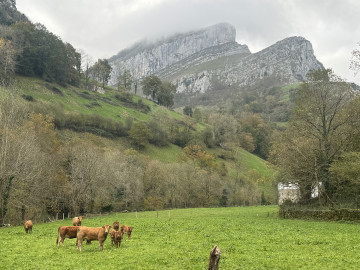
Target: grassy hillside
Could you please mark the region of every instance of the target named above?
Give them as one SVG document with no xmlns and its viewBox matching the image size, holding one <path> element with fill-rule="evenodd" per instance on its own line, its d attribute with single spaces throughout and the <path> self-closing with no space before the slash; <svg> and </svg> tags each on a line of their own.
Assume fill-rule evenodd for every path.
<svg viewBox="0 0 360 270">
<path fill-rule="evenodd" d="M 358 225 L 338 222 L 323 222 L 279 219 L 277 215 L 278 208 L 274 206 L 260 207 L 211 208 L 169 210 L 157 212 L 119 213 L 97 217 L 90 217 L 83 220 L 83 226 L 100 226 L 112 223 L 117 220 L 122 224 L 135 226 L 131 239 L 124 238 L 119 249 L 111 245 L 110 239 L 105 240 L 104 251 L 99 251 L 98 242 L 94 241 L 91 245 L 84 245 L 82 253 L 76 252 L 75 239 L 66 239 L 64 247 L 56 247 L 57 228 L 61 225 L 71 225 L 71 219 L 42 224 L 34 224 L 33 234 L 25 234 L 23 226 L 0 229 L 1 248 L 1 269 L 207 269 L 209 253 L 215 244 L 221 249 L 220 269 L 356 269 L 360 264 L 360 257 L 357 250 L 360 246 L 357 236 Z"/>
<path fill-rule="evenodd" d="M 112 88 L 106 88 L 104 93 L 95 92 L 70 86 L 64 87 L 34 78 L 24 77 L 18 77 L 17 82 L 13 90 L 22 101 L 26 102 L 37 110 L 43 107 L 45 113 L 55 114 L 58 109 L 68 114 L 97 115 L 116 122 L 120 122 L 125 125 L 128 120 L 135 122 L 140 121 L 148 122 L 152 120 L 163 123 L 168 128 L 172 125 L 181 130 L 184 125 L 190 126 L 193 133 L 198 134 L 205 128 L 205 124 L 197 123 L 192 119 L 182 114 L 169 110 L 146 99 L 116 90 Z M 234 157 L 230 159 L 223 159 L 219 158 L 220 149 L 207 149 L 217 157 L 217 163 L 227 169 L 229 181 L 233 181 L 239 178 L 244 178 L 249 179 L 260 186 L 266 193 L 268 198 L 274 203 L 276 202 L 276 193 L 271 182 L 274 178 L 274 171 L 269 168 L 263 160 L 247 152 L 240 148 L 233 149 Z M 124 137 L 119 137 L 111 139 L 88 134 L 72 132 L 66 129 L 58 130 L 58 137 L 64 141 L 79 137 L 89 140 L 91 140 L 103 148 L 125 150 L 133 147 L 128 139 Z M 173 144 L 163 147 L 156 147 L 155 145 L 149 144 L 140 152 L 151 159 L 159 160 L 164 163 L 171 163 L 178 162 L 179 156 L 182 152 L 182 148 Z"/>
</svg>

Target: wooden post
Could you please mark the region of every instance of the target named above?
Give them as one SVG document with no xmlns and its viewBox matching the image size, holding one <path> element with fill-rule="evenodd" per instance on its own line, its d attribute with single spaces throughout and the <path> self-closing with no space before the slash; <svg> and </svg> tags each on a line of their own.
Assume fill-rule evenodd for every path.
<svg viewBox="0 0 360 270">
<path fill-rule="evenodd" d="M 209 260 L 209 265 L 208 270 L 218 270 L 219 268 L 219 262 L 221 253 L 220 250 L 216 244 L 211 251 L 210 253 Z"/>
<path fill-rule="evenodd" d="M 63 211 L 63 221 L 64 219 L 64 215 L 65 215 Z"/>
</svg>

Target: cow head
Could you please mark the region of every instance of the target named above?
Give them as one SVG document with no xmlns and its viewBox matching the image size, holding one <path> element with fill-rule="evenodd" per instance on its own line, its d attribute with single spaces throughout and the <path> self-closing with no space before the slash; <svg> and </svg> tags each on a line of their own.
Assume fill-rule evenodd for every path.
<svg viewBox="0 0 360 270">
<path fill-rule="evenodd" d="M 78 218 L 80 222 L 82 221 L 83 217 L 84 216 L 79 216 Z"/>
<path fill-rule="evenodd" d="M 104 228 L 106 234 L 108 234 L 111 228 L 111 226 L 107 224 L 104 226 L 101 227 Z"/>
</svg>

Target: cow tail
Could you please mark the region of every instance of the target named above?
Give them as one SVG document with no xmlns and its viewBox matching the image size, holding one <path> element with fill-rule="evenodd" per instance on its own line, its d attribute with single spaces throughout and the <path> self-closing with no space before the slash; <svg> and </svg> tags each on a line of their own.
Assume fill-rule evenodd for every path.
<svg viewBox="0 0 360 270">
<path fill-rule="evenodd" d="M 59 234 L 60 228 L 59 226 L 57 236 L 56 245 L 58 245 L 59 238 Z"/>
</svg>

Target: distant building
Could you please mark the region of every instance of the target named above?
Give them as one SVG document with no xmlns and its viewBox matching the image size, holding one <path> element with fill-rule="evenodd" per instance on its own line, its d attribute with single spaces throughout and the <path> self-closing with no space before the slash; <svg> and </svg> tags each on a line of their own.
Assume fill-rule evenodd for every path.
<svg viewBox="0 0 360 270">
<path fill-rule="evenodd" d="M 282 182 L 278 183 L 278 205 L 281 205 L 285 202 L 283 201 L 289 200 L 295 203 L 299 201 L 300 197 L 300 191 L 299 187 L 295 184 L 290 182 L 286 183 L 280 183 Z"/>
<path fill-rule="evenodd" d="M 284 201 L 289 200 L 295 203 L 299 201 L 300 197 L 300 191 L 299 186 L 295 183 L 290 183 L 292 182 L 285 183 L 279 182 L 278 185 L 278 205 L 283 205 Z M 317 182 L 319 183 L 314 184 L 312 188 L 311 194 L 311 198 L 317 198 L 319 195 L 319 190 L 320 190 L 322 186 L 322 182 Z"/>
</svg>

